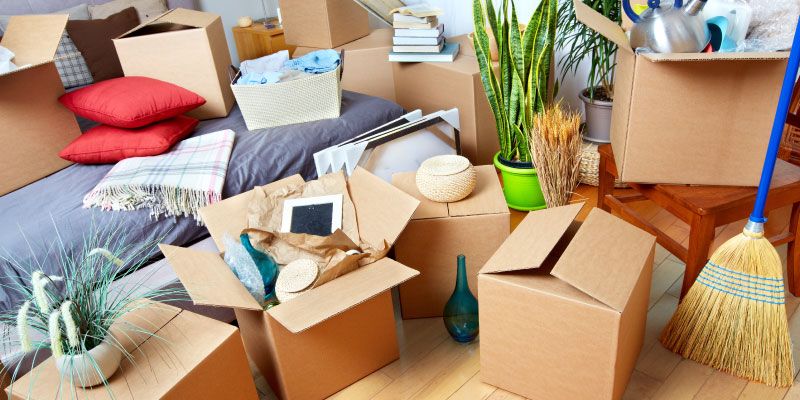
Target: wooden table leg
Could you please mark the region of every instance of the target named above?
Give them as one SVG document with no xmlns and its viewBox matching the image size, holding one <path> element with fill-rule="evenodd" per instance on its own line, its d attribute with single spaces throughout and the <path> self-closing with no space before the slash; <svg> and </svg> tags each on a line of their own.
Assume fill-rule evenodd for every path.
<svg viewBox="0 0 800 400">
<path fill-rule="evenodd" d="M 612 194 L 614 189 L 614 177 L 610 172 L 608 168 L 608 163 L 614 161 L 609 159 L 603 152 L 600 152 L 599 168 L 598 175 L 599 180 L 598 187 L 597 207 L 605 211 L 610 212 L 610 207 L 606 204 L 605 200 L 606 194 Z"/>
<path fill-rule="evenodd" d="M 713 215 L 693 215 L 690 227 L 690 233 L 687 257 L 685 261 L 686 267 L 680 297 L 684 297 L 707 262 L 709 249 L 715 237 L 715 223 Z"/>
<path fill-rule="evenodd" d="M 800 222 L 800 203 L 794 203 L 792 209 L 789 227 L 789 234 L 794 238 L 787 244 L 787 282 L 789 290 L 792 295 L 797 296 L 800 291 L 800 272 L 795 269 L 800 267 L 800 252 L 798 252 L 797 236 L 798 232 L 798 222 Z"/>
</svg>

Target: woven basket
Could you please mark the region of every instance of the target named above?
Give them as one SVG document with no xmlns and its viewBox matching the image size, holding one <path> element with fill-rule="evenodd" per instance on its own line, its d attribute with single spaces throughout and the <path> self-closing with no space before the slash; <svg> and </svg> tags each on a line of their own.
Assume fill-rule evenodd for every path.
<svg viewBox="0 0 800 400">
<path fill-rule="evenodd" d="M 332 71 L 288 81 L 269 84 L 240 85 L 231 83 L 231 87 L 240 109 L 248 130 L 259 129 L 340 117 L 340 111 L 342 91 L 340 81 L 341 65 Z M 233 83 L 239 78 L 240 73 L 234 78 Z"/>
<path fill-rule="evenodd" d="M 453 155 L 440 155 L 428 159 L 423 162 L 416 173 L 416 184 L 421 194 L 432 201 L 441 202 L 455 202 L 467 197 L 475 188 L 477 179 L 475 169 L 467 159 L 461 156 Z"/>
<path fill-rule="evenodd" d="M 581 153 L 580 172 L 580 182 L 586 184 L 593 186 L 599 186 L 599 166 L 600 156 L 597 144 L 585 142 Z M 617 188 L 628 188 L 627 184 L 622 182 L 617 179 L 614 186 Z"/>
</svg>

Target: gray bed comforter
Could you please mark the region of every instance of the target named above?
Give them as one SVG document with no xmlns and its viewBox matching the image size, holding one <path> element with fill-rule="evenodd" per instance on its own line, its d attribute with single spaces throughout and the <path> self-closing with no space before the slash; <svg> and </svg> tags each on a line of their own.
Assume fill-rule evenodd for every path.
<svg viewBox="0 0 800 400">
<path fill-rule="evenodd" d="M 65 246 L 72 250 L 80 250 L 84 235 L 95 227 L 120 227 L 129 243 L 145 243 L 163 237 L 165 242 L 176 245 L 188 245 L 209 235 L 206 228 L 197 225 L 192 218 L 161 218 L 155 221 L 149 217 L 149 210 L 113 212 L 82 208 L 82 197 L 93 188 L 110 169 L 111 165 L 73 165 L 65 169 L 0 198 L 0 308 L 0 312 L 16 306 L 21 298 L 18 292 L 8 289 L 9 285 L 27 282 L 31 271 L 39 264 L 47 274 L 56 274 L 59 270 L 54 244 L 57 230 Z M 229 128 L 237 132 L 222 197 L 228 197 L 294 174 L 300 174 L 307 179 L 314 179 L 316 175 L 313 160 L 313 153 L 399 117 L 403 114 L 402 108 L 393 102 L 352 92 L 343 92 L 341 118 L 247 132 L 238 107 L 234 108 L 228 117 L 200 122 L 194 136 Z M 9 257 L 17 262 L 8 262 Z"/>
</svg>

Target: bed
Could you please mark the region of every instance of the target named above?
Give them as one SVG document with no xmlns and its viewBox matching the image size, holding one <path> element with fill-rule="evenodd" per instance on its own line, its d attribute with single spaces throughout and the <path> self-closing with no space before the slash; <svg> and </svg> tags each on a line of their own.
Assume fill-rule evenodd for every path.
<svg viewBox="0 0 800 400">
<path fill-rule="evenodd" d="M 180 246 L 190 245 L 208 236 L 207 228 L 197 225 L 194 219 L 185 217 L 151 219 L 148 210 L 113 212 L 82 208 L 82 199 L 110 169 L 112 165 L 73 165 L 0 198 L 0 252 L 13 258 L 26 267 L 21 270 L 7 261 L 0 260 L 0 279 L 6 285 L 16 282 L 25 283 L 37 258 L 46 273 L 57 273 L 57 263 L 42 261 L 43 256 L 51 260 L 56 255 L 51 250 L 57 229 L 67 248 L 79 249 L 84 233 L 90 231 L 93 225 L 101 227 L 119 227 L 125 231 L 127 242 L 143 243 L 163 237 L 164 242 Z M 403 109 L 393 102 L 361 94 L 344 91 L 342 102 L 342 114 L 339 118 L 253 131 L 247 131 L 237 106 L 226 118 L 201 121 L 193 136 L 225 129 L 236 131 L 236 137 L 223 191 L 223 197 L 228 197 L 294 174 L 299 174 L 308 180 L 316 177 L 313 153 L 399 117 L 403 114 Z M 12 290 L 0 290 L 0 310 L 7 310 L 17 305 L 20 296 Z M 92 125 L 87 121 L 80 121 L 84 130 Z"/>
</svg>

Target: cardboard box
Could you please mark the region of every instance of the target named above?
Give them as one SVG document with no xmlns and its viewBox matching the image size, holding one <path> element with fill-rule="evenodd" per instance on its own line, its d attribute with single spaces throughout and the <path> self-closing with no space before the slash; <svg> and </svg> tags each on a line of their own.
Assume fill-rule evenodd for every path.
<svg viewBox="0 0 800 400">
<path fill-rule="evenodd" d="M 228 69 L 231 64 L 231 60 L 221 19 L 218 15 L 197 11 L 178 8 L 170 11 L 125 33 L 113 41 L 125 76 L 145 76 L 169 82 L 193 91 L 206 99 L 206 104 L 188 113 L 189 116 L 200 119 L 218 118 L 227 116 L 234 103 L 234 97 L 229 84 Z"/>
<path fill-rule="evenodd" d="M 367 11 L 352 0 L 280 0 L 279 3 L 286 44 L 316 48 L 333 48 L 363 37 L 369 34 L 369 17 Z"/>
<path fill-rule="evenodd" d="M 394 174 L 393 184 L 422 202 L 395 245 L 395 260 L 419 271 L 421 276 L 400 285 L 399 290 L 403 318 L 422 318 L 442 316 L 444 307 L 454 290 L 456 278 L 456 258 L 460 253 L 466 256 L 468 280 L 471 292 L 477 296 L 477 276 L 479 270 L 507 238 L 510 231 L 510 215 L 494 165 L 477 166 L 477 186 L 473 193 L 461 201 L 450 203 L 439 203 L 431 201 L 421 195 L 416 185 L 414 172 Z"/>
<path fill-rule="evenodd" d="M 285 399 L 324 398 L 357 381 L 399 357 L 390 289 L 420 273 L 386 257 L 311 290 L 296 298 L 265 311 L 252 297 L 218 254 L 162 245 L 162 251 L 196 304 L 234 308 L 247 353 L 279 397 Z M 398 237 L 419 204 L 417 200 L 359 167 L 348 180 L 348 189 L 355 208 L 360 239 L 378 249 L 385 241 L 391 245 Z M 252 190 L 200 210 L 201 214 L 217 247 L 224 250 L 222 243 L 225 232 L 236 238 L 246 226 L 246 216 Z M 301 178 L 297 175 L 263 187 L 268 192 L 293 184 L 303 183 Z"/>
<path fill-rule="evenodd" d="M 61 378 L 53 360 L 49 358 L 13 384 L 11 399 L 51 399 L 58 398 L 103 399 L 111 398 L 150 399 L 188 399 L 192 398 L 223 399 L 254 399 L 258 398 L 240 336 L 236 327 L 174 307 L 162 304 L 138 310 L 124 316 L 125 320 L 144 330 L 155 333 L 156 337 L 134 332 L 129 327 L 116 337 L 133 357 L 133 361 L 123 358 L 120 368 L 110 378 L 107 386 L 100 385 L 89 389 L 72 389 L 69 383 Z"/>
<path fill-rule="evenodd" d="M 480 271 L 478 282 L 480 297 L 480 371 L 482 381 L 531 399 L 618 399 L 622 397 L 642 347 L 650 290 L 655 241 L 653 236 L 599 209 L 593 209 L 582 224 L 573 221 L 581 209 L 582 203 L 530 213 Z"/>
<path fill-rule="evenodd" d="M 392 63 L 388 62 L 388 53 L 392 46 L 393 29 L 378 29 L 373 31 L 367 36 L 349 43 L 336 47 L 336 50 L 345 52 L 342 85 L 342 89 L 396 101 L 395 89 Z M 291 56 L 295 58 L 320 49 L 309 47 L 298 47 Z"/>
<path fill-rule="evenodd" d="M 789 52 L 761 53 L 635 54 L 624 31 L 617 25 L 579 1 L 574 1 L 577 18 L 619 46 L 615 78 L 615 94 L 611 128 L 611 140 L 621 180 L 627 182 L 754 186 L 758 183 Z"/>
<path fill-rule="evenodd" d="M 419 109 L 426 113 L 455 107 L 459 109 L 462 153 L 475 165 L 492 164 L 493 155 L 500 150 L 494 118 L 482 85 L 479 67 L 473 51 L 466 43 L 466 35 L 447 40 L 458 41 L 461 45 L 459 54 L 453 63 L 393 63 L 394 71 L 396 102 L 408 110 Z"/>
<path fill-rule="evenodd" d="M 0 196 L 13 191 L 66 167 L 72 163 L 58 157 L 59 152 L 82 133 L 73 114 L 59 103 L 58 98 L 65 92 L 53 60 L 67 21 L 67 15 L 12 16 L 0 45 L 15 53 L 14 63 L 21 68 L 11 72 L 0 74 L 0 119 L 3 125 L 0 131 L 0 140 L 5 150 L 0 158 Z"/>
</svg>

